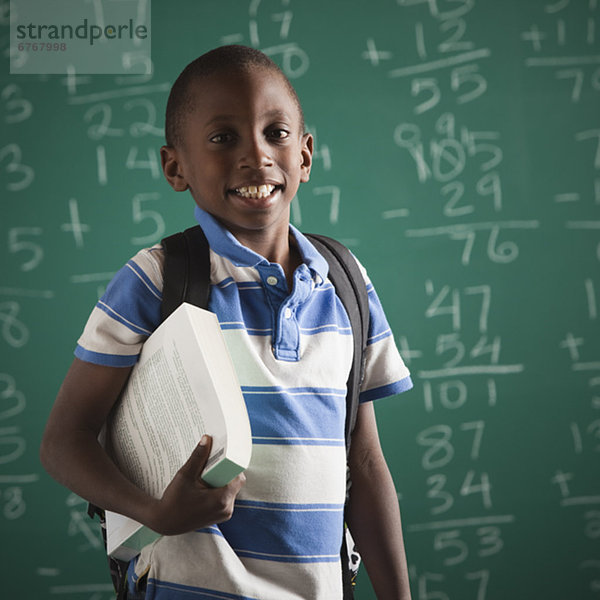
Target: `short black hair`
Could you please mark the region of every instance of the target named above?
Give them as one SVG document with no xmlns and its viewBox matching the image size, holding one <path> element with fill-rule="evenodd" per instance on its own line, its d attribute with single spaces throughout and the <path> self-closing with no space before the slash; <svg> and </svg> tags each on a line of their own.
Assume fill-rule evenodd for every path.
<svg viewBox="0 0 600 600">
<path fill-rule="evenodd" d="M 173 147 L 182 145 L 185 118 L 193 108 L 193 95 L 190 90 L 193 84 L 199 80 L 219 72 L 230 70 L 239 70 L 246 71 L 256 68 L 262 68 L 276 72 L 280 74 L 299 112 L 301 132 L 304 133 L 305 125 L 303 111 L 296 91 L 288 79 L 275 62 L 265 54 L 257 49 L 241 45 L 229 45 L 216 48 L 200 56 L 186 66 L 172 86 L 167 103 L 165 119 L 165 136 L 167 145 Z"/>
</svg>

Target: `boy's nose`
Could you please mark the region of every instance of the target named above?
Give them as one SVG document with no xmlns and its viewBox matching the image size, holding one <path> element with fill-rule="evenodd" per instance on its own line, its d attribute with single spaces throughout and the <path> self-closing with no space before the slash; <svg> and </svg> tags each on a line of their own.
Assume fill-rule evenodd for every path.
<svg viewBox="0 0 600 600">
<path fill-rule="evenodd" d="M 239 166 L 242 168 L 247 168 L 258 169 L 273 165 L 269 144 L 265 140 L 254 137 L 248 139 L 246 143 L 242 146 L 239 162 Z"/>
</svg>

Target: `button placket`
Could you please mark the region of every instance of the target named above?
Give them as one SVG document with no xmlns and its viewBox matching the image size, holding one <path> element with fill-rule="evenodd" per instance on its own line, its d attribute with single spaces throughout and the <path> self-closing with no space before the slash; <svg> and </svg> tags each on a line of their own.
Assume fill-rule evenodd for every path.
<svg viewBox="0 0 600 600">
<path fill-rule="evenodd" d="M 310 273 L 305 265 L 301 265 L 294 274 L 293 292 L 289 293 L 285 276 L 280 266 L 271 264 L 260 269 L 263 286 L 273 313 L 273 326 L 272 347 L 275 357 L 279 360 L 299 361 L 300 343 L 300 331 L 299 324 L 296 319 L 296 311 L 310 296 L 314 288 L 314 282 Z"/>
</svg>

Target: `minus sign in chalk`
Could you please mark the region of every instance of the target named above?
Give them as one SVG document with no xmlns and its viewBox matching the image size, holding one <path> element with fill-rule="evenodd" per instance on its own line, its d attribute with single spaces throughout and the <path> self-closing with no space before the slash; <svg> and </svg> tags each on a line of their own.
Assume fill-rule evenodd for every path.
<svg viewBox="0 0 600 600">
<path fill-rule="evenodd" d="M 566 202 L 575 202 L 580 200 L 580 194 L 576 193 L 563 193 L 559 194 L 556 194 L 554 197 L 555 202 L 559 203 Z"/>
<path fill-rule="evenodd" d="M 410 215 L 410 211 L 407 209 L 395 209 L 391 210 L 385 211 L 382 214 L 382 218 L 386 220 L 390 219 L 407 217 Z"/>
<path fill-rule="evenodd" d="M 18 475 L 0 475 L 0 484 L 10 484 L 17 485 L 21 484 L 34 483 L 39 480 L 39 475 L 35 473 L 30 474 Z"/>
<path fill-rule="evenodd" d="M 50 577 L 55 577 L 59 575 L 60 575 L 60 570 L 58 568 L 46 567 L 38 567 L 36 572 L 39 576 Z"/>
</svg>

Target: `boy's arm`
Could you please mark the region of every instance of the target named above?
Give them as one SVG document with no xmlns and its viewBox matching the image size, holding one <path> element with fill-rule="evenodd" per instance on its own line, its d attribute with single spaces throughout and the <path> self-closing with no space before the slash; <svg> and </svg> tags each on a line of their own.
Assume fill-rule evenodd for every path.
<svg viewBox="0 0 600 600">
<path fill-rule="evenodd" d="M 161 534 L 173 535 L 189 531 L 226 520 L 230 518 L 235 497 L 244 481 L 243 474 L 223 488 L 211 489 L 199 479 L 210 451 L 210 441 L 206 439 L 194 451 L 188 461 L 177 474 L 160 499 L 153 498 L 125 478 L 98 442 L 98 435 L 109 413 L 127 380 L 131 369 L 96 365 L 75 359 L 64 380 L 48 420 L 41 445 L 40 456 L 43 466 L 57 481 L 97 506 L 123 514 L 140 522 Z"/>
<path fill-rule="evenodd" d="M 401 524 L 400 511 L 395 487 L 380 446 L 374 410 L 372 401 L 359 405 L 356 427 L 353 432 L 349 459 L 350 475 L 352 483 L 350 498 L 347 509 L 347 521 L 358 550 L 361 555 L 378 600 L 410 600 L 411 596 Z"/>
</svg>

